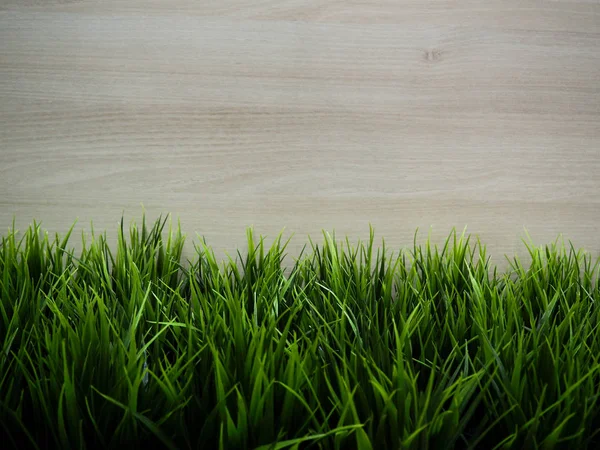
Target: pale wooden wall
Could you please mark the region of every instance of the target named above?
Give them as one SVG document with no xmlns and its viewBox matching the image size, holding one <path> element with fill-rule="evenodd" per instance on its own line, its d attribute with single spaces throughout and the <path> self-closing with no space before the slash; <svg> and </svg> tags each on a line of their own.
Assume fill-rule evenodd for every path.
<svg viewBox="0 0 600 450">
<path fill-rule="evenodd" d="M 93 220 L 96 229 L 113 231 L 123 211 L 127 220 L 140 217 L 142 202 L 151 218 L 164 211 L 179 217 L 187 234 L 202 233 L 217 250 L 232 250 L 243 244 L 247 225 L 272 238 L 286 226 L 286 236 L 293 232 L 292 251 L 324 229 L 355 238 L 367 236 L 370 222 L 390 246 L 410 245 L 416 226 L 441 238 L 454 226 L 478 234 L 495 256 L 523 252 L 524 226 L 539 245 L 561 234 L 597 254 L 600 250 L 600 1 L 480 0 L 347 0 L 0 0 L 0 227 L 5 231 L 14 217 L 21 228 L 35 218 L 51 231 L 65 231 L 77 217 L 82 230 Z"/>
</svg>

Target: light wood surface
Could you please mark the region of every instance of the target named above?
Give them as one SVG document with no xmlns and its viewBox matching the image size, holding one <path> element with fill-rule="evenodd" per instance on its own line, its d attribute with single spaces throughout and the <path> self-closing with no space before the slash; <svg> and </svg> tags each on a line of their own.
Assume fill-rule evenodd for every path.
<svg viewBox="0 0 600 450">
<path fill-rule="evenodd" d="M 478 235 L 499 262 L 504 254 L 522 254 L 526 228 L 538 245 L 554 240 L 559 234 L 597 255 L 600 251 L 600 1 L 484 0 L 347 0 L 0 0 L 0 225 L 5 231 L 15 217 L 20 229 L 36 218 L 49 230 L 64 232 L 78 218 L 78 230 L 93 227 L 113 233 L 123 211 L 127 221 L 140 218 L 143 203 L 149 218 L 171 212 L 191 239 L 199 232 L 218 252 L 244 246 L 247 225 L 273 239 L 285 226 L 292 253 L 323 229 L 354 238 L 367 238 L 370 223 L 392 248 L 411 244 L 416 227 L 441 239 L 454 227 Z"/>
</svg>

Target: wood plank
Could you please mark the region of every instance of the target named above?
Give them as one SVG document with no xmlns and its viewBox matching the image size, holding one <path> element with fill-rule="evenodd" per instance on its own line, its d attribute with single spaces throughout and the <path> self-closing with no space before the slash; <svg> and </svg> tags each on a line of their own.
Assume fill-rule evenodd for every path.
<svg viewBox="0 0 600 450">
<path fill-rule="evenodd" d="M 21 228 L 35 217 L 51 230 L 64 231 L 79 216 L 79 228 L 114 229 L 123 211 L 127 218 L 140 218 L 142 203 L 151 217 L 163 211 L 180 216 L 185 232 L 203 234 L 219 252 L 243 245 L 246 225 L 273 238 L 283 227 L 295 235 L 292 252 L 324 229 L 355 238 L 367 236 L 370 222 L 391 246 L 410 245 L 416 226 L 440 239 L 454 227 L 478 234 L 500 262 L 503 253 L 521 253 L 525 227 L 540 245 L 561 234 L 595 253 L 600 253 L 600 87 L 600 3 L 593 1 L 455 1 L 445 0 L 313 1 L 63 0 L 0 0 L 0 226 L 5 230 L 15 216 Z"/>
</svg>

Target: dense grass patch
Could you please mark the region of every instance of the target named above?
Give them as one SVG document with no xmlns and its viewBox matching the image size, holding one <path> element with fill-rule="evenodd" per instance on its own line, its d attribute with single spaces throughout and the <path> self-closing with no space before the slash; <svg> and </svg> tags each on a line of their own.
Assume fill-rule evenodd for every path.
<svg viewBox="0 0 600 450">
<path fill-rule="evenodd" d="M 204 241 L 196 245 L 196 257 L 185 265 L 182 256 L 184 236 L 160 219 L 150 226 L 121 228 L 117 249 L 110 250 L 105 235 L 95 235 L 76 256 L 68 247 L 69 234 L 52 239 L 35 224 L 21 236 L 12 230 L 2 237 L 0 249 L 0 430 L 3 448 L 72 449 L 98 448 L 333 449 L 388 449 L 599 448 L 600 333 L 600 260 L 558 242 L 541 248 L 528 247 L 532 262 L 526 268 L 515 258 L 503 274 L 491 267 L 483 245 L 453 231 L 442 248 L 419 244 L 394 256 L 372 239 L 354 246 L 325 234 L 322 244 L 311 244 L 293 266 L 284 266 L 285 244 L 280 239 L 268 249 L 249 232 L 247 253 L 221 265 Z"/>
</svg>

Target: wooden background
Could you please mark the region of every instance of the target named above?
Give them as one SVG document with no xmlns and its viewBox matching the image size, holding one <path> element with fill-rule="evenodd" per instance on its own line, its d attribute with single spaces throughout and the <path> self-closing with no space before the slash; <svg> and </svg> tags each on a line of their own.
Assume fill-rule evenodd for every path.
<svg viewBox="0 0 600 450">
<path fill-rule="evenodd" d="M 164 212 L 179 218 L 190 239 L 201 233 L 218 252 L 244 246 L 246 226 L 273 238 L 285 227 L 287 237 L 294 233 L 292 253 L 323 229 L 356 239 L 368 236 L 370 222 L 390 246 L 410 246 L 416 227 L 438 239 L 457 226 L 481 237 L 498 262 L 504 254 L 522 254 L 525 227 L 538 245 L 554 240 L 560 234 L 597 255 L 600 251 L 600 1 L 483 0 L 0 0 L 0 225 L 3 235 L 14 218 L 21 229 L 36 218 L 49 230 L 64 232 L 78 218 L 78 228 L 114 231 L 123 212 L 127 221 L 141 217 L 143 203 L 150 219 Z"/>
</svg>

